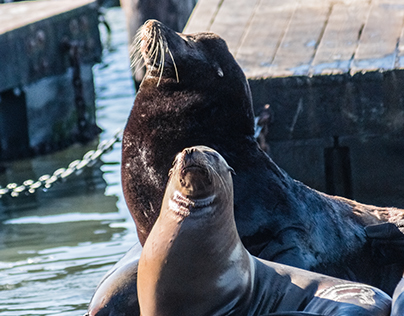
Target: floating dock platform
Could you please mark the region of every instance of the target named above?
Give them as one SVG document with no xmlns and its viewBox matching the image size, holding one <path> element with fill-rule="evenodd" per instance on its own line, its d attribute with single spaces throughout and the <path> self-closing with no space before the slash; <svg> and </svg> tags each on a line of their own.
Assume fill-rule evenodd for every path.
<svg viewBox="0 0 404 316">
<path fill-rule="evenodd" d="M 268 111 L 270 116 L 266 139 L 270 156 L 292 176 L 319 190 L 356 199 L 362 202 L 384 205 L 404 207 L 404 0 L 199 0 L 183 32 L 213 31 L 223 37 L 250 82 L 256 115 L 260 113 L 266 104 L 270 104 Z"/>
<path fill-rule="evenodd" d="M 100 61 L 102 50 L 98 27 L 98 6 L 95 0 L 39 0 L 33 1 L 0 4 L 0 160 L 14 159 L 48 152 L 63 148 L 76 141 L 85 141 L 94 138 L 99 132 L 95 120 L 95 101 L 92 70 L 93 64 Z"/>
</svg>

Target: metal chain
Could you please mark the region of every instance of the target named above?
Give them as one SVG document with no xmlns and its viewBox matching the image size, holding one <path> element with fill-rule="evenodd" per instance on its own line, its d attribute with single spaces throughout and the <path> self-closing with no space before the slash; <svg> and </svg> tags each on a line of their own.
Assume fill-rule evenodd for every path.
<svg viewBox="0 0 404 316">
<path fill-rule="evenodd" d="M 100 158 L 105 153 L 111 150 L 115 143 L 121 141 L 123 132 L 124 131 L 120 130 L 111 139 L 100 142 L 96 150 L 91 150 L 86 153 L 81 160 L 76 160 L 70 163 L 67 168 L 61 168 L 54 171 L 52 175 L 46 174 L 38 178 L 38 181 L 30 180 L 26 180 L 20 186 L 16 183 L 11 183 L 4 187 L 0 187 L 0 199 L 4 196 L 18 197 L 22 193 L 29 194 L 33 194 L 40 188 L 48 189 L 56 182 L 65 180 L 68 177 L 73 174 L 80 175 L 84 168 L 93 166 Z"/>
<path fill-rule="evenodd" d="M 111 140 L 101 141 L 96 150 L 91 150 L 86 153 L 81 160 L 76 160 L 70 163 L 67 168 L 62 168 L 58 169 L 51 175 L 47 174 L 39 177 L 37 181 L 31 180 L 26 180 L 20 186 L 16 183 L 10 183 L 4 187 L 0 187 L 0 199 L 4 196 L 18 197 L 22 193 L 29 194 L 33 194 L 40 188 L 48 189 L 56 182 L 65 180 L 69 176 L 73 174 L 80 174 L 84 168 L 93 166 L 100 158 L 105 153 L 111 150 L 116 142 L 122 141 L 123 130 L 118 130 Z M 259 117 L 257 117 L 255 123 L 255 138 L 260 134 L 262 127 L 258 122 Z"/>
</svg>

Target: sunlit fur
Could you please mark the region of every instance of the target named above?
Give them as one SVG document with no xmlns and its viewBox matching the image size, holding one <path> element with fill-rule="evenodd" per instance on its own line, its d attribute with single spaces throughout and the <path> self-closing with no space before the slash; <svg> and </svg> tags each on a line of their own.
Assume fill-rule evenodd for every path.
<svg viewBox="0 0 404 316">
<path fill-rule="evenodd" d="M 179 77 L 177 67 L 172 53 L 165 37 L 161 33 L 159 29 L 152 26 L 151 27 L 146 23 L 138 31 L 130 50 L 131 52 L 131 67 L 136 72 L 140 70 L 144 66 L 148 66 L 146 76 L 152 76 L 151 72 L 157 68 L 157 71 L 159 75 L 159 79 L 156 86 L 159 86 L 164 71 L 166 58 L 168 57 L 172 60 L 177 82 L 179 82 Z"/>
</svg>

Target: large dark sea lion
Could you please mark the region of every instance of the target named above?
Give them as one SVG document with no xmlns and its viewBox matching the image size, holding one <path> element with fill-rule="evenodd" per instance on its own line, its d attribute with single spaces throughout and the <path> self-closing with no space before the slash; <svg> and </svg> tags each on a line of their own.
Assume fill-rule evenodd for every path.
<svg viewBox="0 0 404 316">
<path fill-rule="evenodd" d="M 363 284 L 351 282 L 268 261 L 260 260 L 250 255 L 243 245 L 238 235 L 234 218 L 233 199 L 232 169 L 217 152 L 203 146 L 198 146 L 186 149 L 177 156 L 165 193 L 160 214 L 145 244 L 139 261 L 138 276 L 138 293 L 141 315 L 148 316 L 215 316 L 226 315 L 257 316 L 277 312 L 302 311 L 313 315 L 354 316 L 390 316 L 390 297 L 378 289 Z"/>
<path fill-rule="evenodd" d="M 171 164 L 176 154 L 184 148 L 202 144 L 217 150 L 234 169 L 238 176 L 234 178 L 234 210 L 237 229 L 243 244 L 250 253 L 261 258 L 353 281 L 358 281 L 379 287 L 391 296 L 404 271 L 404 237 L 397 226 L 404 217 L 404 210 L 392 208 L 382 208 L 362 204 L 343 198 L 330 196 L 314 190 L 291 178 L 272 161 L 259 147 L 254 138 L 254 117 L 249 86 L 243 73 L 220 37 L 211 33 L 182 34 L 173 32 L 157 21 L 147 21 L 140 30 L 138 45 L 148 71 L 141 85 L 125 129 L 122 148 L 122 185 L 128 207 L 135 221 L 140 242 L 144 244 L 159 214 Z M 132 306 L 127 308 L 125 299 L 136 297 L 137 260 L 126 264 L 119 263 L 100 284 L 90 305 L 89 315 L 112 315 L 115 307 L 128 312 L 115 315 L 137 315 Z"/>
<path fill-rule="evenodd" d="M 404 217 L 404 210 L 392 208 L 382 208 L 362 204 L 343 198 L 330 196 L 314 190 L 291 178 L 272 161 L 259 147 L 254 137 L 254 117 L 249 86 L 242 71 L 227 48 L 223 39 L 212 33 L 180 34 L 169 29 L 160 23 L 152 20 L 145 23 L 139 34 L 139 47 L 147 68 L 147 73 L 140 87 L 123 135 L 122 158 L 122 185 L 127 205 L 135 221 L 140 242 L 144 244 L 158 216 L 172 161 L 176 154 L 184 148 L 202 144 L 217 150 L 235 170 L 237 176 L 234 180 L 234 210 L 237 229 L 244 245 L 250 253 L 262 258 L 354 281 L 358 281 L 378 287 L 391 295 L 404 270 L 404 236 L 396 226 Z"/>
</svg>

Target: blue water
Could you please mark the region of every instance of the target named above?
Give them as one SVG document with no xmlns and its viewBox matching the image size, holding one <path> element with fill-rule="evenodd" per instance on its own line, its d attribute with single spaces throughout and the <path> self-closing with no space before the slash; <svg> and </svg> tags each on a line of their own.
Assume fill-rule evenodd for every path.
<svg viewBox="0 0 404 316">
<path fill-rule="evenodd" d="M 72 175 L 66 182 L 57 184 L 45 192 L 41 191 L 33 196 L 10 199 L 0 202 L 0 315 L 83 315 L 99 281 L 108 270 L 137 240 L 135 227 L 124 202 L 120 182 L 120 143 L 116 143 L 112 151 L 102 156 L 102 161 L 79 175 Z M 98 124 L 103 130 L 99 141 L 110 139 L 118 129 L 123 128 L 134 100 L 134 90 L 129 65 L 127 37 L 123 13 L 120 8 L 107 9 L 106 18 L 112 28 L 112 50 L 104 52 L 102 63 L 94 67 Z M 5 174 L 0 175 L 0 186 L 12 182 L 20 183 L 27 179 L 36 179 L 43 174 L 50 173 L 61 167 L 65 167 L 72 161 L 80 158 L 89 150 L 97 146 L 98 140 L 85 146 L 76 145 L 66 150 L 50 155 L 6 164 L 7 170 Z M 100 26 L 104 38 L 105 30 Z"/>
</svg>

